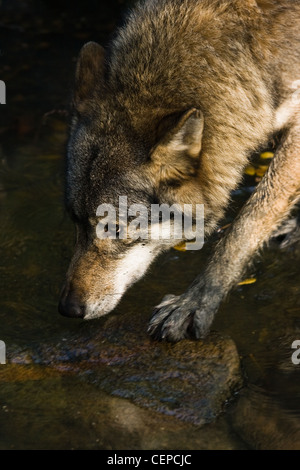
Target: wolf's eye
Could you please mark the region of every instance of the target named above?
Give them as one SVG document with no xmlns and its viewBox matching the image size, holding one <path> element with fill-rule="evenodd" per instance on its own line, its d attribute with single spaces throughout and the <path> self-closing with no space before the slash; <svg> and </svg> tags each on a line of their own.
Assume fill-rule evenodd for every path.
<svg viewBox="0 0 300 470">
<path fill-rule="evenodd" d="M 119 238 L 119 234 L 120 230 L 119 225 L 116 225 L 115 234 L 116 232 L 116 236 L 117 240 Z M 105 233 L 106 231 L 106 234 L 109 230 L 108 224 L 106 224 L 103 229 Z"/>
</svg>

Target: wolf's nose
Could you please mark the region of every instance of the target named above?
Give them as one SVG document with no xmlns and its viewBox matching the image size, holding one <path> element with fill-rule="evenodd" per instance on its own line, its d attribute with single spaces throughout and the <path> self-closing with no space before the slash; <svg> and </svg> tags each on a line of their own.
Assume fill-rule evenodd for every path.
<svg viewBox="0 0 300 470">
<path fill-rule="evenodd" d="M 67 317 L 80 318 L 84 317 L 85 310 L 84 305 L 81 304 L 79 299 L 74 290 L 65 287 L 61 295 L 60 301 L 58 306 L 58 310 L 60 314 Z"/>
</svg>

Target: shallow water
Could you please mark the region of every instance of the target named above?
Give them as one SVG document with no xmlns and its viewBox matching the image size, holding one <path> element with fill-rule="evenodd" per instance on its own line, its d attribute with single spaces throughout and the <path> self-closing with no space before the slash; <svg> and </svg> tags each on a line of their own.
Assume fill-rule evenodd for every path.
<svg viewBox="0 0 300 470">
<path fill-rule="evenodd" d="M 130 289 L 114 312 L 105 319 L 84 322 L 63 318 L 57 312 L 58 297 L 72 252 L 75 231 L 63 208 L 63 158 L 67 133 L 66 116 L 55 113 L 43 119 L 46 113 L 56 108 L 65 109 L 68 98 L 75 55 L 84 41 L 92 38 L 84 27 L 70 36 L 62 32 L 61 26 L 57 25 L 55 34 L 51 34 L 51 26 L 40 23 L 44 33 L 37 33 L 30 20 L 22 25 L 23 31 L 12 29 L 12 21 L 1 27 L 5 33 L 2 76 L 7 85 L 7 105 L 1 107 L 0 136 L 0 339 L 6 342 L 9 364 L 0 366 L 0 448 L 170 448 L 300 448 L 299 405 L 300 393 L 299 366 L 292 363 L 292 342 L 300 337 L 300 242 L 283 251 L 276 242 L 263 252 L 250 271 L 257 279 L 256 284 L 237 287 L 222 306 L 212 328 L 227 334 L 235 341 L 241 358 L 245 379 L 245 387 L 216 422 L 199 429 L 192 424 L 153 411 L 138 407 L 121 396 L 112 397 L 97 379 L 97 373 L 84 364 L 83 357 L 97 361 L 88 345 L 97 330 L 106 338 L 125 345 L 134 343 L 137 329 L 146 337 L 146 329 L 151 310 L 166 293 L 181 293 L 204 266 L 213 243 L 209 242 L 202 251 L 181 253 L 173 250 L 160 257 L 145 278 Z M 244 200 L 253 181 L 248 179 L 243 190 L 236 195 L 226 223 Z M 119 333 L 111 333 L 110 324 L 120 318 L 124 319 Z M 102 40 L 115 23 L 103 23 L 103 30 L 96 39 Z M 61 365 L 54 370 L 51 366 L 52 357 L 58 358 L 57 351 L 61 351 Z M 109 373 L 114 374 L 114 362 L 121 359 L 108 354 Z M 23 61 L 19 62 L 21 46 Z"/>
</svg>

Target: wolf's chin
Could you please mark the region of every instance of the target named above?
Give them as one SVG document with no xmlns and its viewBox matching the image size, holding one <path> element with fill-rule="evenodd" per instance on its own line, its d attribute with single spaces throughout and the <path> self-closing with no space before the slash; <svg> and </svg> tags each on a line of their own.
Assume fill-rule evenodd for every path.
<svg viewBox="0 0 300 470">
<path fill-rule="evenodd" d="M 123 294 L 113 294 L 106 296 L 102 301 L 92 304 L 88 304 L 86 309 L 86 313 L 84 317 L 84 320 L 90 320 L 99 318 L 104 316 L 108 314 L 117 306 L 121 299 L 123 295 Z"/>
</svg>

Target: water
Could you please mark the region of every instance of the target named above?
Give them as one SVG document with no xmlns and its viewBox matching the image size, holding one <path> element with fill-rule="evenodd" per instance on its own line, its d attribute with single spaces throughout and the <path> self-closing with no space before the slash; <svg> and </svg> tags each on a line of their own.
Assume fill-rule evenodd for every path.
<svg viewBox="0 0 300 470">
<path fill-rule="evenodd" d="M 101 449 L 140 448 L 299 448 L 299 400 L 300 396 L 299 367 L 291 362 L 293 340 L 300 339 L 300 244 L 281 251 L 277 243 L 264 250 L 250 271 L 257 279 L 257 283 L 235 289 L 219 311 L 212 329 L 228 334 L 236 343 L 243 367 L 245 386 L 217 421 L 200 429 L 191 424 L 138 406 L 121 396 L 113 396 L 101 385 L 118 371 L 117 365 L 122 363 L 122 354 L 114 352 L 113 344 L 134 350 L 138 334 L 147 341 L 145 332 L 151 309 L 167 293 L 180 294 L 204 266 L 213 243 L 208 243 L 202 251 L 181 253 L 173 250 L 160 257 L 145 278 L 128 291 L 118 307 L 109 317 L 88 323 L 64 318 L 57 313 L 57 303 L 72 251 L 75 231 L 63 208 L 63 158 L 67 133 L 66 109 L 74 65 L 74 58 L 82 43 L 90 39 L 103 40 L 115 24 L 116 13 L 107 9 L 100 31 L 90 33 L 85 22 L 77 31 L 73 31 L 71 19 L 67 24 L 72 33 L 64 31 L 62 15 L 48 24 L 42 10 L 35 21 L 26 16 L 14 22 L 11 15 L 1 26 L 4 33 L 1 77 L 7 84 L 7 105 L 1 106 L 0 145 L 0 339 L 6 343 L 9 364 L 0 366 L 0 448 L 97 448 Z M 246 198 L 247 190 L 235 197 L 228 220 Z M 107 355 L 98 360 L 95 338 L 107 347 Z M 59 108 L 61 113 L 44 114 Z M 115 330 L 116 322 L 120 322 L 120 331 Z M 156 347 L 143 344 L 140 348 Z M 244 183 L 251 187 L 253 180 Z M 19 61 L 21 47 L 23 61 Z"/>
</svg>

